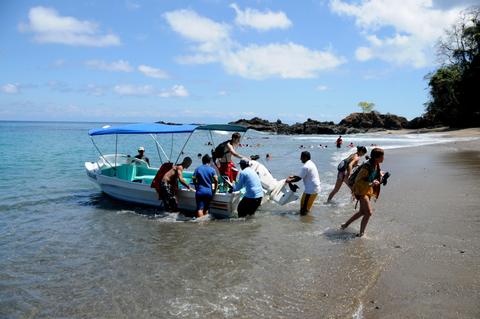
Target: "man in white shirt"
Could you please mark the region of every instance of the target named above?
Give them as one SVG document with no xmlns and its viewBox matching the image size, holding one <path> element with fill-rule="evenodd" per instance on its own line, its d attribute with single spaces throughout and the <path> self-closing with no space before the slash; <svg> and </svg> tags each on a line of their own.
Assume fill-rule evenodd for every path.
<svg viewBox="0 0 480 319">
<path fill-rule="evenodd" d="M 317 196 L 320 191 L 320 181 L 318 171 L 316 166 L 311 160 L 311 154 L 307 151 L 303 151 L 300 158 L 303 164 L 304 164 L 299 174 L 300 175 L 289 176 L 286 180 L 287 183 L 297 182 L 303 179 L 305 189 L 301 199 L 300 214 L 305 215 L 309 212 Z"/>
</svg>

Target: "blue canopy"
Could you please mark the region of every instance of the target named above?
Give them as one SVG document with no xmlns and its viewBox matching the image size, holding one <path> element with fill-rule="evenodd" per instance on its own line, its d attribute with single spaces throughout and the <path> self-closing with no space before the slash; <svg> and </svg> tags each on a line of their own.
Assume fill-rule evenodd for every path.
<svg viewBox="0 0 480 319">
<path fill-rule="evenodd" d="M 88 134 L 91 136 L 101 135 L 122 134 L 155 134 L 178 133 L 191 133 L 199 126 L 195 125 L 184 124 L 180 125 L 173 125 L 154 123 L 137 123 L 135 124 L 130 124 L 119 126 L 112 127 L 108 126 L 98 129 L 94 129 L 90 130 Z"/>
<path fill-rule="evenodd" d="M 196 128 L 196 130 L 200 130 L 219 131 L 226 131 L 241 132 L 245 132 L 249 129 L 248 128 L 243 126 L 238 125 L 222 124 L 210 124 L 206 125 L 201 125 Z"/>
</svg>

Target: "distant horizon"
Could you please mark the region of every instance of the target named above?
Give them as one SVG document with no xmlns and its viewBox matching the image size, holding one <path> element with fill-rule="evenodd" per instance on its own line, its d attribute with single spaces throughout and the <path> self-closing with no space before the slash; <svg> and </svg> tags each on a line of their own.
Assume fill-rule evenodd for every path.
<svg viewBox="0 0 480 319">
<path fill-rule="evenodd" d="M 406 3 L 386 0 L 328 0 L 298 4 L 293 2 L 214 1 L 200 0 L 189 2 L 159 2 L 130 0 L 121 3 L 108 0 L 98 2 L 28 1 L 2 3 L 3 18 L 0 22 L 3 38 L 0 50 L 0 119 L 7 121 L 50 121 L 99 123 L 109 121 L 123 123 L 162 121 L 184 123 L 226 123 L 242 118 L 257 117 L 271 121 L 278 119 L 290 124 L 313 119 L 338 123 L 344 116 L 360 110 L 357 103 L 364 101 L 375 103 L 375 111 L 402 116 L 410 120 L 424 113 L 424 105 L 429 99 L 427 74 L 438 68 L 435 45 L 465 9 L 474 4 L 476 0 L 434 1 L 413 0 Z"/>
</svg>

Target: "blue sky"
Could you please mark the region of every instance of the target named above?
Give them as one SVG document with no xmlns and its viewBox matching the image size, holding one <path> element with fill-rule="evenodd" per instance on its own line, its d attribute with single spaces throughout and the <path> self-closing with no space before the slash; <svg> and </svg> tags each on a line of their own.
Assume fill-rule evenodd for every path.
<svg viewBox="0 0 480 319">
<path fill-rule="evenodd" d="M 292 123 L 310 118 L 337 122 L 350 113 L 359 111 L 358 101 L 375 102 L 377 111 L 394 113 L 411 119 L 422 114 L 428 97 L 426 74 L 438 67 L 434 46 L 443 31 L 456 21 L 459 13 L 475 1 L 384 0 L 278 1 L 228 1 L 214 0 L 192 1 L 1 1 L 0 9 L 0 120 L 37 120 L 153 122 L 161 121 L 217 123 L 255 116 Z"/>
</svg>

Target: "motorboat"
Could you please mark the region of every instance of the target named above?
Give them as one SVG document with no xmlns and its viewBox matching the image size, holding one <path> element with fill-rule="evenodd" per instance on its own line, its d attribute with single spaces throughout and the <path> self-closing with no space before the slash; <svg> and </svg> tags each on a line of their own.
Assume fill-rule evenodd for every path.
<svg viewBox="0 0 480 319">
<path fill-rule="evenodd" d="M 128 202 L 161 207 L 162 203 L 155 189 L 150 187 L 159 167 L 151 167 L 144 161 L 125 154 L 102 154 L 93 137 L 105 135 L 116 135 L 115 149 L 117 151 L 118 135 L 129 134 L 140 134 L 149 135 L 155 142 L 159 150 L 160 161 L 169 160 L 163 146 L 159 142 L 158 136 L 164 134 L 188 134 L 188 137 L 180 152 L 176 161 L 177 162 L 194 131 L 208 131 L 213 142 L 212 131 L 240 132 L 245 133 L 247 128 L 236 125 L 213 124 L 209 125 L 191 125 L 187 124 L 177 125 L 154 123 L 138 123 L 112 127 L 108 126 L 90 130 L 89 134 L 95 147 L 100 154 L 99 159 L 95 162 L 85 162 L 86 174 L 91 181 L 98 186 L 101 191 L 113 198 Z M 272 199 L 277 203 L 283 205 L 298 198 L 296 194 L 292 192 L 285 186 L 285 182 L 276 180 L 262 164 L 252 160 L 250 164 L 260 177 L 265 195 L 264 199 Z M 222 184 L 222 179 L 219 179 L 220 186 L 212 200 L 209 212 L 216 218 L 229 218 L 237 216 L 237 207 L 243 195 L 242 191 L 228 192 L 228 188 Z M 177 195 L 178 206 L 181 211 L 196 211 L 195 192 L 188 190 L 179 184 Z M 183 177 L 186 182 L 193 185 L 192 178 L 193 172 L 184 170 Z M 162 151 L 164 157 L 160 156 Z"/>
</svg>

